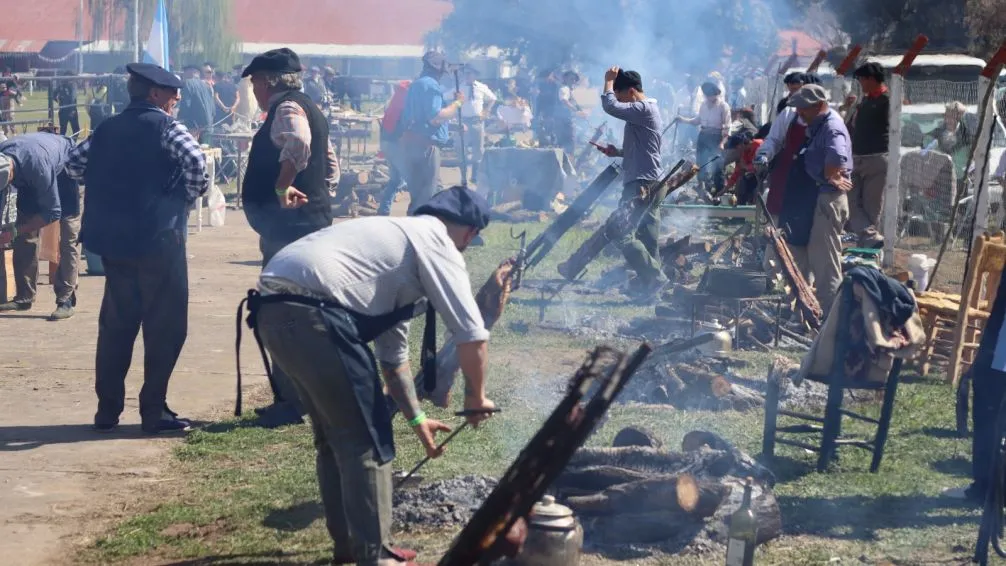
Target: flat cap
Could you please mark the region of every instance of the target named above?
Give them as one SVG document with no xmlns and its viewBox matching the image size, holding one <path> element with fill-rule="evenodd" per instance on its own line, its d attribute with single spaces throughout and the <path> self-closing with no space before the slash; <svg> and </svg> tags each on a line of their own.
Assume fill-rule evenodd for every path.
<svg viewBox="0 0 1006 566">
<path fill-rule="evenodd" d="M 150 82 L 157 86 L 168 88 L 180 89 L 183 84 L 181 79 L 175 74 L 155 64 L 143 63 L 130 63 L 125 67 L 128 73 Z"/>
<path fill-rule="evenodd" d="M 286 47 L 267 51 L 255 57 L 244 70 L 241 76 L 246 77 L 256 72 L 263 71 L 281 73 L 294 73 L 303 71 L 303 67 L 297 54 L 290 49 Z"/>
<path fill-rule="evenodd" d="M 788 106 L 794 107 L 798 109 L 807 108 L 822 102 L 827 103 L 829 98 L 828 92 L 823 86 L 815 84 L 808 84 L 803 86 L 795 93 L 789 97 Z"/>
<path fill-rule="evenodd" d="M 484 229 L 489 223 L 490 217 L 490 208 L 485 198 L 470 189 L 460 186 L 455 186 L 437 193 L 426 202 L 415 210 L 414 215 L 430 215 L 439 217 L 461 225 L 473 227 L 480 230 Z"/>
<path fill-rule="evenodd" d="M 706 81 L 701 85 L 701 89 L 702 93 L 706 96 L 717 96 L 723 93 L 722 92 L 718 84 L 710 81 Z"/>
</svg>

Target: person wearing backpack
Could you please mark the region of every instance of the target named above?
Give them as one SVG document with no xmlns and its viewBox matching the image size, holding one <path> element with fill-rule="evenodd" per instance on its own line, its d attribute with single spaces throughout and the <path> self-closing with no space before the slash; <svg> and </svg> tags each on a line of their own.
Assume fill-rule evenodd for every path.
<svg viewBox="0 0 1006 566">
<path fill-rule="evenodd" d="M 394 85 L 392 96 L 386 108 L 382 119 L 380 132 L 381 140 L 381 151 L 384 155 L 389 167 L 389 179 L 383 190 L 378 214 L 386 216 L 390 215 L 392 205 L 398 193 L 405 188 L 406 184 L 397 163 L 398 153 L 398 139 L 400 135 L 399 126 L 406 101 L 409 88 L 411 84 L 411 80 L 403 80 Z"/>
</svg>

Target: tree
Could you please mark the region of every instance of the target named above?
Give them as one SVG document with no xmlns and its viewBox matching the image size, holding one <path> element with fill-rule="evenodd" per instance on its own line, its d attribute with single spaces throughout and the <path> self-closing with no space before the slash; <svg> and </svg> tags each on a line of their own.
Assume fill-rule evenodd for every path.
<svg viewBox="0 0 1006 566">
<path fill-rule="evenodd" d="M 991 57 L 998 48 L 1000 43 L 1006 39 L 1006 12 L 1002 8 L 1001 0 L 968 0 L 967 9 L 967 21 L 972 37 L 972 47 L 976 55 L 987 59 Z"/>
<path fill-rule="evenodd" d="M 615 64 L 658 77 L 681 71 L 705 73 L 718 66 L 726 54 L 732 53 L 734 59 L 749 59 L 753 67 L 761 68 L 778 43 L 772 13 L 764 0 L 712 0 L 680 3 L 659 0 L 497 0 L 488 10 L 485 0 L 454 0 L 454 9 L 430 39 L 456 55 L 487 47 L 499 47 L 514 61 L 523 60 L 528 66 L 541 69 L 577 64 L 591 72 Z"/>
<path fill-rule="evenodd" d="M 824 0 L 823 4 L 834 13 L 842 29 L 851 36 L 852 42 L 864 45 L 874 51 L 887 49 L 900 51 L 909 47 L 919 33 L 927 35 L 930 41 L 926 49 L 930 51 L 955 51 L 966 50 L 969 46 L 969 31 L 965 22 L 966 0 Z"/>
<path fill-rule="evenodd" d="M 231 0 L 164 0 L 169 22 L 169 44 L 171 65 L 176 68 L 182 63 L 201 63 L 208 60 L 223 66 L 236 61 L 236 40 L 232 30 Z M 92 20 L 92 38 L 108 37 L 113 44 L 121 45 L 129 52 L 133 51 L 132 29 L 135 16 L 133 0 L 87 0 Z M 159 0 L 139 0 L 140 41 L 141 45 L 153 20 Z"/>
</svg>

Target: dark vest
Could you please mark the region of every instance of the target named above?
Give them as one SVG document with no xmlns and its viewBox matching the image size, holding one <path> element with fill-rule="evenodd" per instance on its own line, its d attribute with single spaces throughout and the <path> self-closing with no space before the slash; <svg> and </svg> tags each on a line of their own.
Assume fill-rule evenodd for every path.
<svg viewBox="0 0 1006 566">
<path fill-rule="evenodd" d="M 327 119 L 307 95 L 298 91 L 290 91 L 282 96 L 270 107 L 267 118 L 254 136 L 242 189 L 243 204 L 250 224 L 257 233 L 268 240 L 284 242 L 292 242 L 308 234 L 331 225 L 333 220 L 330 198 L 326 179 L 328 170 L 327 163 L 329 132 Z M 307 115 L 312 138 L 311 145 L 311 155 L 306 168 L 295 177 L 293 186 L 307 195 L 308 203 L 299 209 L 281 209 L 274 187 L 280 172 L 280 149 L 270 140 L 270 131 L 278 105 L 285 101 L 293 101 L 303 108 Z"/>
<path fill-rule="evenodd" d="M 104 121 L 91 135 L 85 177 L 85 213 L 82 220 L 81 241 L 86 243 L 87 249 L 101 256 L 120 258 L 138 258 L 151 250 L 158 235 L 166 231 L 184 230 L 187 217 L 187 198 L 180 164 L 174 161 L 161 142 L 163 132 L 174 122 L 173 118 L 151 104 L 143 101 L 134 101 L 119 114 Z"/>
</svg>

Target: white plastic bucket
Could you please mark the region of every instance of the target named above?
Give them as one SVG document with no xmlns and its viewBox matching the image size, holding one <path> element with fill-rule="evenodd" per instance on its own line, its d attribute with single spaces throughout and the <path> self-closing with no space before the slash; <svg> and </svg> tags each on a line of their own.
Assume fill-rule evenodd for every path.
<svg viewBox="0 0 1006 566">
<path fill-rule="evenodd" d="M 917 283 L 916 288 L 919 290 L 924 290 L 927 288 L 931 271 L 936 262 L 936 260 L 924 254 L 914 254 L 909 258 L 908 267 L 912 275 L 912 279 Z"/>
</svg>

